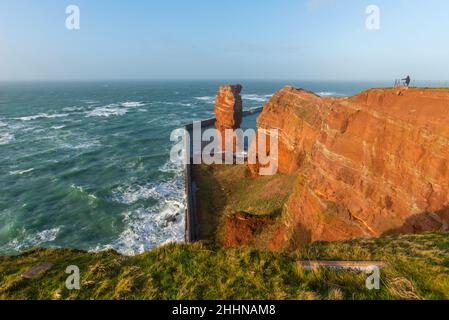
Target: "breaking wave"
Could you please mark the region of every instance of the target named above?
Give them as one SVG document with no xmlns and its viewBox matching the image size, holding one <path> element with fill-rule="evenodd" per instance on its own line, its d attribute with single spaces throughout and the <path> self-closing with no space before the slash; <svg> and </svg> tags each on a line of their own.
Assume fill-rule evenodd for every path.
<svg viewBox="0 0 449 320">
<path fill-rule="evenodd" d="M 137 108 L 145 106 L 146 104 L 142 102 L 124 102 L 119 104 L 115 103 L 103 106 L 97 107 L 90 111 L 86 112 L 86 117 L 105 117 L 118 116 L 122 116 L 129 112 L 133 108 Z"/>
<path fill-rule="evenodd" d="M 184 216 L 185 204 L 184 185 L 181 173 L 183 168 L 170 162 L 168 162 L 158 169 L 161 172 L 172 172 L 177 174 L 174 177 L 158 183 L 150 183 L 146 185 L 134 185 L 122 186 L 113 191 L 112 200 L 124 204 L 134 206 L 134 209 L 128 210 L 123 214 L 123 222 L 127 225 L 125 229 L 115 241 L 108 245 L 101 247 L 94 248 L 93 251 L 98 251 L 108 249 L 114 249 L 123 254 L 128 255 L 133 255 L 143 253 L 144 251 L 169 242 L 180 242 L 184 240 Z M 148 207 L 138 202 L 144 200 L 152 200 L 156 202 L 156 205 Z"/>
<path fill-rule="evenodd" d="M 15 136 L 12 134 L 7 132 L 5 133 L 1 133 L 0 131 L 0 145 L 5 145 L 9 144 L 15 140 Z"/>
<path fill-rule="evenodd" d="M 209 96 L 204 96 L 200 97 L 195 97 L 196 100 L 202 101 L 207 103 L 211 103 L 211 104 L 215 103 L 215 97 Z"/>
<path fill-rule="evenodd" d="M 30 168 L 30 169 L 23 170 L 11 171 L 10 174 L 13 175 L 21 175 L 32 172 L 33 170 L 34 172 L 34 168 Z"/>
<path fill-rule="evenodd" d="M 124 115 L 128 112 L 127 108 L 120 107 L 119 105 L 115 104 L 109 104 L 109 105 L 98 107 L 86 113 L 86 117 L 103 117 L 120 116 Z"/>
<path fill-rule="evenodd" d="M 84 187 L 73 184 L 70 187 L 72 193 L 78 195 L 86 197 L 91 201 L 93 200 L 93 201 L 97 200 L 97 197 L 95 195 L 90 193 L 86 191 Z"/>
<path fill-rule="evenodd" d="M 42 113 L 36 115 L 26 116 L 15 118 L 13 119 L 17 120 L 26 121 L 31 121 L 39 119 L 49 119 L 66 117 L 70 114 L 63 113 L 65 114 L 52 114 Z"/>
<path fill-rule="evenodd" d="M 74 106 L 72 107 L 66 107 L 62 109 L 63 111 L 68 112 L 75 112 L 84 111 L 85 109 L 85 107 Z"/>
<path fill-rule="evenodd" d="M 6 244 L 5 247 L 8 251 L 9 250 L 16 252 L 20 252 L 29 248 L 37 247 L 43 244 L 55 241 L 62 227 L 62 226 L 46 230 L 29 235 L 25 235 L 15 238 Z"/>
<path fill-rule="evenodd" d="M 272 95 L 265 95 L 249 94 L 246 94 L 242 95 L 242 97 L 243 100 L 247 100 L 259 102 L 268 102 Z"/>
<path fill-rule="evenodd" d="M 127 108 L 131 108 L 142 107 L 146 105 L 144 102 L 137 102 L 132 101 L 128 102 L 125 102 L 121 103 L 121 106 Z"/>
<path fill-rule="evenodd" d="M 88 149 L 101 146 L 101 145 L 100 141 L 96 140 L 93 140 L 89 141 L 80 141 L 77 143 L 65 143 L 61 144 L 61 147 L 64 148 L 75 150 L 79 150 Z"/>
<path fill-rule="evenodd" d="M 123 221 L 127 225 L 126 229 L 122 232 L 117 240 L 106 246 L 94 248 L 92 251 L 100 251 L 110 249 L 115 249 L 120 253 L 126 255 L 133 255 L 140 254 L 148 250 L 167 243 L 174 242 L 180 242 L 184 240 L 184 217 L 182 213 L 184 209 L 184 205 L 181 201 L 166 199 L 162 205 L 158 208 L 152 208 L 150 209 L 142 207 L 125 213 Z"/>
<path fill-rule="evenodd" d="M 181 175 L 183 170 L 183 167 L 180 165 L 171 161 L 169 161 L 167 162 L 159 168 L 160 173 L 161 172 L 168 173 L 175 173 L 179 175 Z"/>
</svg>

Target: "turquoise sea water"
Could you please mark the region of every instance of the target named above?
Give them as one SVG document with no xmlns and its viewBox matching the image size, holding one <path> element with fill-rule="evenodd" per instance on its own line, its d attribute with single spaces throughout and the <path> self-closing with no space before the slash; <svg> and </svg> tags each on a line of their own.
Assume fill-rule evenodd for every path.
<svg viewBox="0 0 449 320">
<path fill-rule="evenodd" d="M 216 81 L 122 82 L 101 82 L 21 83 L 0 83 L 0 254 L 15 254 L 35 246 L 75 248 L 89 250 L 115 249 L 125 254 L 135 254 L 170 241 L 182 241 L 184 237 L 184 207 L 182 169 L 169 162 L 171 131 L 193 121 L 213 117 L 214 97 L 221 82 Z M 369 87 L 390 85 L 386 83 L 242 81 L 244 109 L 262 106 L 272 94 L 287 84 L 305 88 L 323 95 L 351 95 Z M 254 126 L 255 116 L 246 120 L 246 126 Z"/>
</svg>

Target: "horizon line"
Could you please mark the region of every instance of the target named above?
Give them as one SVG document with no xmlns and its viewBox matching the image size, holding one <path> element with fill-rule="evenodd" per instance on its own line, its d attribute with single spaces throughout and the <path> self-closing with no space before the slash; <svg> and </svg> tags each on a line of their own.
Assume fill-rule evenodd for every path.
<svg viewBox="0 0 449 320">
<path fill-rule="evenodd" d="M 230 78 L 226 79 L 222 78 L 206 78 L 202 79 L 176 78 L 133 78 L 115 79 L 110 79 L 0 79 L 0 82 L 6 83 L 17 82 L 128 82 L 161 81 L 203 81 L 226 82 L 253 81 L 265 81 L 288 82 L 388 82 L 396 80 L 394 79 L 280 79 L 276 78 L 272 79 L 266 78 L 260 79 L 251 78 L 243 79 L 234 79 Z M 436 79 L 432 80 L 424 79 L 426 80 L 417 79 L 411 81 L 418 82 L 449 82 L 449 79 Z"/>
</svg>

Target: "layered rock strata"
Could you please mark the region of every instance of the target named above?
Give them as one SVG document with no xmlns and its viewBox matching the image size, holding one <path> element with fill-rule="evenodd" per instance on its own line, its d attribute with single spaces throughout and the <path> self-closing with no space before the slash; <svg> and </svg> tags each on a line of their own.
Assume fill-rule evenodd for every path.
<svg viewBox="0 0 449 320">
<path fill-rule="evenodd" d="M 282 216 L 282 220 L 272 246 L 278 249 L 290 243 L 301 244 L 320 240 L 331 241 L 362 237 L 375 237 L 391 233 L 414 233 L 448 229 L 449 211 L 449 89 L 372 89 L 348 98 L 321 97 L 303 90 L 287 87 L 277 93 L 265 107 L 257 122 L 260 129 L 279 129 L 279 172 L 286 174 L 301 171 L 296 189 L 289 199 Z M 257 175 L 257 165 L 249 167 L 253 174 Z"/>
</svg>

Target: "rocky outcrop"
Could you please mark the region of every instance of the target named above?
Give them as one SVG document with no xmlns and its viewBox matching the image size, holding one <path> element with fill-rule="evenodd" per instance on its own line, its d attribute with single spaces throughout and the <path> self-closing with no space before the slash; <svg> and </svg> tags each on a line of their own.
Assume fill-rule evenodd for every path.
<svg viewBox="0 0 449 320">
<path fill-rule="evenodd" d="M 283 173 L 300 172 L 295 192 L 291 195 L 285 208 L 280 225 L 272 246 L 279 249 L 293 243 L 297 245 L 318 240 L 331 241 L 362 237 L 375 237 L 391 233 L 414 233 L 448 229 L 449 211 L 449 90 L 440 89 L 373 89 L 349 98 L 323 98 L 302 90 L 287 87 L 274 95 L 272 100 L 267 104 L 258 120 L 258 126 L 265 129 L 278 128 L 280 134 L 279 171 Z"/>
<path fill-rule="evenodd" d="M 216 127 L 220 133 L 222 138 L 222 149 L 224 149 L 225 143 L 225 129 L 232 129 L 234 130 L 240 128 L 241 122 L 242 124 L 243 112 L 242 99 L 240 94 L 242 89 L 242 85 L 236 84 L 238 85 L 224 85 L 219 88 L 216 99 L 215 111 L 216 117 Z"/>
<path fill-rule="evenodd" d="M 265 229 L 274 223 L 273 218 L 269 217 L 261 217 L 253 216 L 243 213 L 237 213 L 232 216 L 225 216 L 223 220 L 223 237 L 221 244 L 226 247 L 255 246 L 257 245 L 258 237 Z"/>
<path fill-rule="evenodd" d="M 271 100 L 264 107 L 262 114 L 257 121 L 257 125 L 258 129 L 267 130 L 268 139 L 266 141 L 265 149 L 269 155 L 270 149 L 269 130 L 273 129 L 277 129 L 279 133 L 278 156 L 278 160 L 279 172 L 288 174 L 296 171 L 303 165 L 308 162 L 311 154 L 311 150 L 317 139 L 319 134 L 322 121 L 328 111 L 327 104 L 327 100 L 323 99 L 311 92 L 291 87 L 287 87 L 282 90 L 274 94 Z M 260 163 L 249 165 L 252 175 L 257 176 L 259 172 Z M 250 151 L 256 154 L 259 152 L 258 139 L 254 139 L 254 143 L 251 147 Z"/>
</svg>

